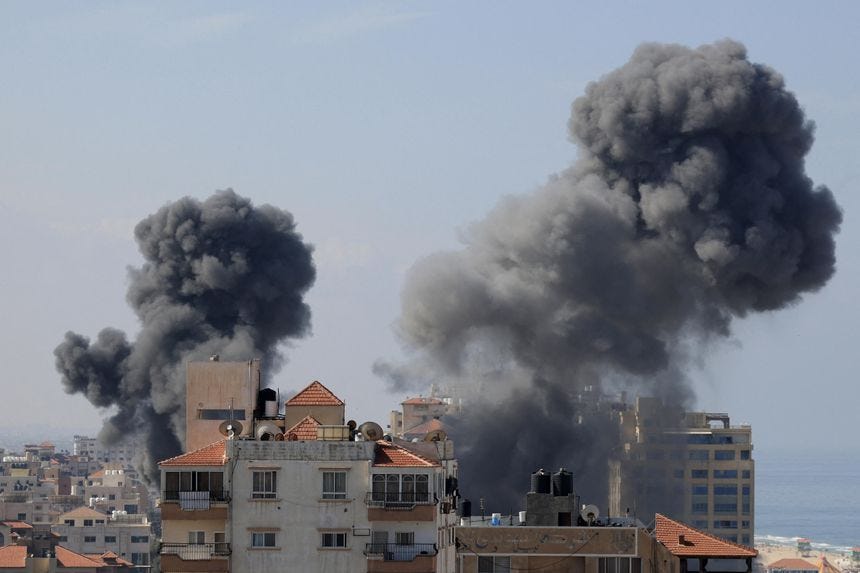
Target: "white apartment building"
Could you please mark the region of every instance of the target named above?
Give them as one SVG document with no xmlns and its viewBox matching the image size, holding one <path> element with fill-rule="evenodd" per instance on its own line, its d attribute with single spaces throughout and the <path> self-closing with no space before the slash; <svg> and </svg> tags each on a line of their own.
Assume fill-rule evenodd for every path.
<svg viewBox="0 0 860 573">
<path fill-rule="evenodd" d="M 78 553 L 87 554 L 101 554 L 111 551 L 121 558 L 134 564 L 139 572 L 149 568 L 151 540 L 150 525 L 145 515 L 124 515 L 120 513 L 108 515 L 86 507 L 81 507 L 61 515 L 56 524 L 51 527 L 52 532 L 59 537 L 58 542 L 65 547 Z"/>
<path fill-rule="evenodd" d="M 412 443 L 364 438 L 349 426 L 318 424 L 312 411 L 277 439 L 226 439 L 161 463 L 163 535 L 160 566 L 165 573 L 192 571 L 221 571 L 246 572 L 270 570 L 312 572 L 342 571 L 375 573 L 398 572 L 431 573 L 455 571 L 454 538 L 457 466 L 450 441 Z M 305 389 L 331 407 L 333 394 L 316 382 Z M 300 393 L 287 403 L 308 408 L 312 398 Z"/>
</svg>

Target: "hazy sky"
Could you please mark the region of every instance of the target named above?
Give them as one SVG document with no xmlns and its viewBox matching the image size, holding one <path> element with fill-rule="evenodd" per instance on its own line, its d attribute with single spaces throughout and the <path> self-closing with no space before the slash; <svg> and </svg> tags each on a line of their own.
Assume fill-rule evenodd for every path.
<svg viewBox="0 0 860 573">
<path fill-rule="evenodd" d="M 304 238 L 315 245 L 318 280 L 307 298 L 313 310 L 313 335 L 286 351 L 291 361 L 274 379 L 284 391 L 320 379 L 347 402 L 349 417 L 387 422 L 387 412 L 406 396 L 386 394 L 370 370 L 373 360 L 402 355 L 391 328 L 399 312 L 399 293 L 406 270 L 420 257 L 458 245 L 458 234 L 506 195 L 529 192 L 574 160 L 576 149 L 566 138 L 569 106 L 589 82 L 623 64 L 642 41 L 676 42 L 694 46 L 730 37 L 746 44 L 751 60 L 777 68 L 819 128 L 806 170 L 816 183 L 830 186 L 844 210 L 843 232 L 838 236 L 838 273 L 826 288 L 789 310 L 735 322 L 735 336 L 704 357 L 694 373 L 701 409 L 728 411 L 736 422 L 751 422 L 757 448 L 857 449 L 857 338 L 860 265 L 856 188 L 860 185 L 860 88 L 858 4 L 845 2 L 723 2 L 465 3 L 222 3 L 218 2 L 0 3 L 0 361 L 4 366 L 1 426 L 24 424 L 37 417 L 54 426 L 98 427 L 102 415 L 81 397 L 63 394 L 51 352 L 69 329 L 92 336 L 107 325 L 135 333 L 137 320 L 125 302 L 126 267 L 142 264 L 131 234 L 136 221 L 184 195 L 202 198 L 229 186 L 258 204 L 269 203 L 293 212 Z"/>
</svg>

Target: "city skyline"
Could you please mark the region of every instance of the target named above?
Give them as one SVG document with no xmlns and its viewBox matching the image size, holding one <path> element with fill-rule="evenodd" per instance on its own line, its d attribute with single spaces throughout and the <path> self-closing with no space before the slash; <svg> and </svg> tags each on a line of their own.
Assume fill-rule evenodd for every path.
<svg viewBox="0 0 860 573">
<path fill-rule="evenodd" d="M 12 75 L 0 114 L 9 136 L 0 145 L 0 219 L 7 274 L 2 278 L 0 311 L 7 324 L 0 347 L 11 376 L 5 387 L 14 402 L 36 402 L 80 428 L 101 415 L 78 396 L 64 395 L 50 354 L 68 329 L 93 337 L 107 324 L 135 333 L 139 327 L 125 301 L 127 267 L 142 264 L 131 231 L 136 222 L 186 194 L 200 199 L 229 186 L 258 205 L 269 203 L 292 213 L 305 240 L 314 245 L 318 279 L 308 295 L 314 334 L 285 350 L 290 361 L 274 378 L 272 386 L 295 391 L 315 379 L 338 388 L 351 409 L 382 423 L 407 393 L 389 394 L 370 368 L 376 359 L 402 356 L 391 326 L 399 312 L 402 278 L 414 262 L 441 249 L 457 248 L 458 233 L 483 216 L 505 195 L 527 193 L 572 162 L 577 153 L 564 134 L 570 103 L 595 79 L 624 63 L 640 41 L 679 42 L 693 47 L 729 36 L 746 44 L 751 59 L 777 68 L 818 128 L 806 170 L 816 183 L 831 187 L 846 218 L 837 241 L 837 273 L 829 285 L 786 311 L 734 321 L 733 334 L 691 368 L 701 409 L 723 411 L 754 426 L 758 448 L 784 448 L 811 434 L 820 448 L 854 449 L 849 408 L 860 396 L 851 381 L 851 334 L 858 312 L 851 303 L 860 262 L 852 251 L 857 167 L 852 161 L 860 107 L 857 80 L 846 73 L 856 48 L 846 17 L 834 4 L 813 10 L 799 4 L 750 6 L 744 20 L 705 6 L 694 10 L 667 3 L 648 8 L 620 3 L 612 9 L 558 7 L 561 16 L 511 8 L 489 14 L 489 6 L 341 4 L 319 11 L 300 5 L 287 9 L 249 3 L 239 12 L 227 5 L 146 7 L 132 4 L 44 9 L 6 6 L 7 22 L 25 22 L 19 29 L 4 23 L 4 63 Z M 612 42 L 597 33 L 612 23 L 618 32 Z M 23 424 L 28 415 L 13 410 L 6 423 Z M 546 33 L 522 30 L 525 21 Z"/>
</svg>

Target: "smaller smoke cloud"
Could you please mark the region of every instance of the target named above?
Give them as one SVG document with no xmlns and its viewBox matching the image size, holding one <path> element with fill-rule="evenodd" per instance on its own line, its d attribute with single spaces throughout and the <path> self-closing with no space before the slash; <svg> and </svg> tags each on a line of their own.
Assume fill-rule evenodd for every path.
<svg viewBox="0 0 860 573">
<path fill-rule="evenodd" d="M 142 328 L 133 343 L 117 329 L 105 328 L 92 342 L 86 337 L 70 331 L 55 351 L 56 366 L 67 392 L 84 394 L 96 407 L 116 407 L 116 414 L 106 421 L 100 436 L 107 444 L 135 436 L 144 443 L 141 462 L 145 477 L 157 478 L 157 461 L 181 453 L 184 436 L 185 392 L 185 363 L 190 360 L 203 360 L 216 353 L 226 360 L 244 360 L 259 356 L 267 365 L 266 374 L 274 373 L 284 360 L 278 346 L 289 338 L 305 336 L 310 328 L 310 309 L 302 299 L 316 278 L 311 247 L 303 242 L 290 213 L 269 205 L 257 206 L 228 189 L 201 201 L 188 197 L 167 205 L 139 223 L 134 232 L 145 264 L 129 271 L 130 283 L 127 300 L 139 318 Z"/>
</svg>

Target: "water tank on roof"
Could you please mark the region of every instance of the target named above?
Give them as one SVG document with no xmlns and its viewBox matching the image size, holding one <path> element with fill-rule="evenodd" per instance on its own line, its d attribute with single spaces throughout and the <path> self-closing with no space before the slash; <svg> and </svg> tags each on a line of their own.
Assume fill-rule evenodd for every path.
<svg viewBox="0 0 860 573">
<path fill-rule="evenodd" d="M 460 512 L 460 516 L 463 518 L 471 518 L 471 502 L 468 500 L 463 500 L 459 507 L 461 507 Z"/>
<path fill-rule="evenodd" d="M 552 475 L 552 491 L 554 496 L 566 496 L 573 493 L 573 477 L 572 473 L 560 467 L 559 471 Z"/>
<path fill-rule="evenodd" d="M 532 474 L 531 475 L 531 493 L 542 493 L 547 494 L 551 493 L 551 476 L 542 469 L 540 469 Z"/>
</svg>

